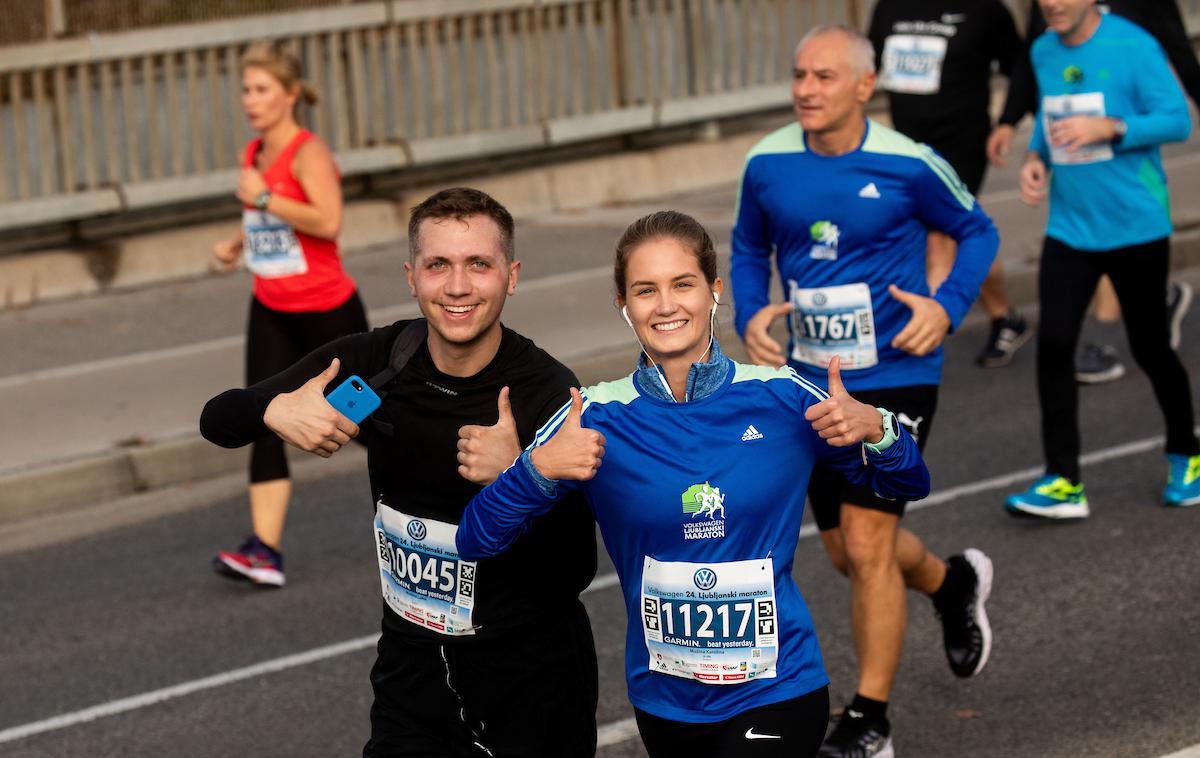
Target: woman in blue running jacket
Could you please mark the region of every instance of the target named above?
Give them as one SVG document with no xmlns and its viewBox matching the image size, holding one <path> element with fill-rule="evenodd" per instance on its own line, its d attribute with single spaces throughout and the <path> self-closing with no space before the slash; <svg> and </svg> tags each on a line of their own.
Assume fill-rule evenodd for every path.
<svg viewBox="0 0 1200 758">
<path fill-rule="evenodd" d="M 614 271 L 618 306 L 643 348 L 636 371 L 623 379 L 586 388 L 552 417 L 518 461 L 470 502 L 460 524 L 456 545 L 465 560 L 503 553 L 541 513 L 569 491 L 581 490 L 589 503 L 619 576 L 627 610 L 626 677 L 641 736 L 651 756 L 815 756 L 828 719 L 828 684 L 812 620 L 792 576 L 808 478 L 818 459 L 889 498 L 919 499 L 929 494 L 929 476 L 916 445 L 888 411 L 858 403 L 842 387 L 837 359 L 830 365 L 828 392 L 791 371 L 738 364 L 724 356 L 712 333 L 722 288 L 712 239 L 698 222 L 682 213 L 663 211 L 632 223 L 618 243 Z M 845 330 L 844 314 L 829 313 L 826 329 Z"/>
</svg>

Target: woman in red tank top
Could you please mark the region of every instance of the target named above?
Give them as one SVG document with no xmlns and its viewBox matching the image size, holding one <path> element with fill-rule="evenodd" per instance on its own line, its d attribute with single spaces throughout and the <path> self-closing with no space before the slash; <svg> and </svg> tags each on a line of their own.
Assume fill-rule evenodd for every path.
<svg viewBox="0 0 1200 758">
<path fill-rule="evenodd" d="M 342 268 L 336 238 L 340 230 L 343 205 L 338 168 L 326 144 L 297 122 L 295 111 L 298 99 L 314 105 L 317 97 L 302 79 L 299 59 L 276 43 L 261 42 L 251 45 L 241 59 L 243 85 L 242 104 L 249 123 L 259 134 L 246 148 L 236 195 L 243 204 L 243 226 L 238 236 L 216 244 L 213 252 L 221 269 L 231 270 L 242 256 L 254 278 L 246 341 L 246 384 L 251 385 L 283 371 L 312 350 L 343 335 L 367 330 L 366 316 L 353 281 Z M 282 443 L 273 435 L 254 444 L 251 455 L 249 497 L 253 531 L 238 550 L 218 553 L 213 564 L 219 574 L 265 586 L 281 586 L 284 582 L 280 545 L 292 487 Z"/>
</svg>

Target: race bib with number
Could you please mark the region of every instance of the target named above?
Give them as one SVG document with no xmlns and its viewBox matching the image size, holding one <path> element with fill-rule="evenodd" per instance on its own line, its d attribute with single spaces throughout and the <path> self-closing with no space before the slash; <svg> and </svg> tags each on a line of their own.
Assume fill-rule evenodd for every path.
<svg viewBox="0 0 1200 758">
<path fill-rule="evenodd" d="M 910 94 L 935 94 L 939 92 L 943 65 L 945 60 L 948 44 L 947 38 L 940 36 L 912 35 L 891 35 L 886 39 L 882 56 L 881 87 L 892 92 Z"/>
<path fill-rule="evenodd" d="M 1075 165 L 1101 162 L 1111 160 L 1114 156 L 1110 142 L 1096 143 L 1084 146 L 1072 151 L 1054 145 L 1050 139 L 1050 127 L 1057 121 L 1073 116 L 1106 116 L 1104 94 L 1099 92 L 1071 95 L 1047 96 L 1042 99 L 1043 123 L 1047 142 L 1050 146 L 1052 164 L 1060 165 Z"/>
<path fill-rule="evenodd" d="M 870 289 L 866 283 L 859 283 L 815 289 L 801 289 L 791 280 L 790 284 L 790 297 L 792 308 L 792 360 L 821 368 L 826 370 L 834 356 L 840 356 L 842 370 L 870 368 L 878 363 Z"/>
<path fill-rule="evenodd" d="M 256 275 L 265 278 L 275 278 L 303 274 L 308 270 L 307 260 L 293 229 L 279 217 L 266 211 L 243 209 L 244 250 L 247 268 Z"/>
<path fill-rule="evenodd" d="M 644 560 L 641 598 L 644 635 L 649 655 L 649 671 L 710 684 L 728 685 L 775 677 L 778 654 L 777 610 L 772 559 L 716 563 L 659 562 L 647 556 Z"/>
<path fill-rule="evenodd" d="M 457 526 L 431 519 L 411 517 L 388 506 L 381 499 L 377 504 L 374 527 L 383 597 L 388 606 L 399 616 L 415 624 L 448 636 L 472 635 L 476 632 L 471 619 L 475 598 L 476 562 L 459 560 L 455 543 Z"/>
</svg>

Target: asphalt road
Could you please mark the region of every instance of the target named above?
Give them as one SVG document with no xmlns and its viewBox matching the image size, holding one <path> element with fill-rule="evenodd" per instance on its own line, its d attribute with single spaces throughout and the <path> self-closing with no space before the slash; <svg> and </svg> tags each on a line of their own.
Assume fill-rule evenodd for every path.
<svg viewBox="0 0 1200 758">
<path fill-rule="evenodd" d="M 207 567 L 213 551 L 236 544 L 248 524 L 240 475 L 181 487 L 0 529 L 0 752 L 12 758 L 72 756 L 356 755 L 366 737 L 370 692 L 367 679 L 380 612 L 370 528 L 371 506 L 360 452 L 303 466 L 286 538 L 288 588 L 261 592 L 219 579 Z M 1102 457 L 1084 469 L 1094 516 L 1082 523 L 1051 525 L 1012 520 L 999 509 L 1003 493 L 1027 484 L 1039 462 L 1032 347 L 1006 369 L 983 371 L 970 364 L 984 333 L 977 321 L 949 343 L 944 389 L 927 451 L 936 491 L 927 507 L 915 508 L 904 522 L 942 555 L 975 545 L 996 561 L 995 589 L 989 608 L 996 636 L 993 657 L 980 678 L 956 681 L 942 658 L 939 631 L 927 600 L 911 595 L 909 636 L 890 711 L 897 749 L 901 756 L 1109 756 L 1155 758 L 1199 743 L 1200 619 L 1200 510 L 1169 510 L 1157 504 L 1166 466 L 1154 445 L 1119 447 L 1161 435 L 1161 420 L 1144 376 L 1133 367 L 1123 381 L 1082 391 L 1084 449 Z M 817 539 L 801 539 L 794 572 L 819 629 L 836 705 L 853 694 L 854 670 L 846 582 L 828 566 Z M 602 757 L 644 755 L 630 727 L 622 673 L 623 611 L 617 588 L 604 580 L 584 597 L 593 620 L 602 674 Z M 86 722 L 72 713 L 161 690 L 310 651 L 315 660 L 227 681 Z M 1181 350 L 1194 379 L 1200 375 L 1200 317 L 1191 316 Z M 55 726 L 45 720 L 64 715 L 67 725 L 20 738 L 15 730 Z M 623 374 L 631 357 L 612 360 L 604 373 Z M 986 480 L 1015 472 L 1016 483 L 998 487 Z M 611 574 L 611 564 L 601 556 L 601 577 Z M 1200 287 L 1200 270 L 1186 276 Z M 348 652 L 326 649 L 343 642 Z"/>
</svg>

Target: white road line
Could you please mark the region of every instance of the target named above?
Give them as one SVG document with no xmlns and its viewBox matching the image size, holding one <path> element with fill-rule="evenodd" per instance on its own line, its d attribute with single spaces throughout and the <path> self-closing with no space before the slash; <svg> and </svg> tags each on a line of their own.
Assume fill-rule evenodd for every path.
<svg viewBox="0 0 1200 758">
<path fill-rule="evenodd" d="M 1169 755 L 1161 756 L 1161 758 L 1200 758 L 1200 744 L 1198 744 L 1184 749 Z"/>
<path fill-rule="evenodd" d="M 635 718 L 627 716 L 627 718 L 601 725 L 598 730 L 597 743 L 598 748 L 619 744 L 639 736 Z"/>
<path fill-rule="evenodd" d="M 47 732 L 70 727 L 98 719 L 131 711 L 191 694 L 259 676 L 314 663 L 345 654 L 368 649 L 376 644 L 379 635 L 372 634 L 222 673 L 95 706 L 43 720 L 0 730 L 0 744 Z M 910 506 L 910 511 L 946 504 L 967 496 L 1005 488 L 1036 477 L 1044 470 L 1040 467 L 1032 467 L 940 491 Z M 1163 445 L 1162 437 L 1154 437 L 1110 447 L 1081 456 L 1081 465 L 1088 466 L 1153 450 Z M 600 726 L 598 737 L 600 747 L 621 743 L 638 735 L 633 717 Z M 617 576 L 611 573 L 598 576 L 583 592 L 590 593 L 617 586 Z M 1196 746 L 1164 758 L 1200 758 L 1200 746 Z M 808 525 L 801 530 L 800 538 L 816 535 L 815 525 Z"/>
<path fill-rule="evenodd" d="M 60 716 L 7 729 L 0 731 L 0 743 L 10 742 L 26 737 L 134 710 L 204 690 L 222 686 L 243 680 L 316 662 L 344 654 L 369 648 L 378 642 L 378 634 L 373 634 L 234 670 L 127 698 L 121 699 Z"/>
</svg>

